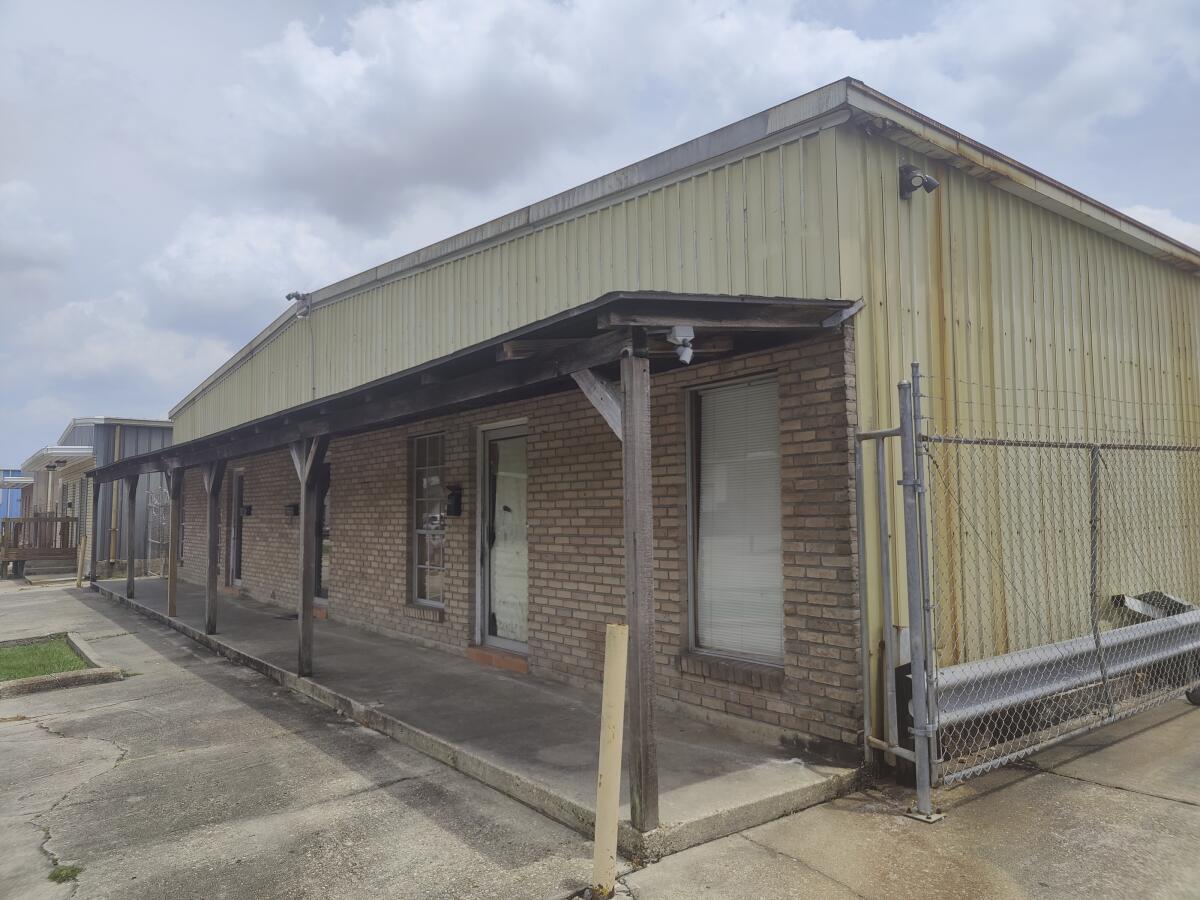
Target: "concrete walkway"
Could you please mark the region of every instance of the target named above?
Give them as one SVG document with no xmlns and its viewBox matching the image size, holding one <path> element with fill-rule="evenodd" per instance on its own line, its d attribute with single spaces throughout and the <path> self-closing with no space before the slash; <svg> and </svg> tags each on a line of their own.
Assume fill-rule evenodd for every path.
<svg viewBox="0 0 1200 900">
<path fill-rule="evenodd" d="M 155 578 L 138 579 L 133 602 L 124 598 L 125 581 L 99 582 L 100 594 L 151 616 L 217 651 L 467 774 L 588 835 L 593 819 L 599 712 L 598 694 L 480 666 L 464 658 L 332 621 L 315 622 L 314 677 L 296 677 L 297 623 L 285 609 L 221 595 L 216 636 L 203 636 L 203 589 L 181 584 L 176 620 L 165 617 L 165 581 Z M 658 719 L 662 828 L 644 836 L 623 825 L 620 849 L 632 858 L 655 858 L 760 824 L 837 796 L 854 786 L 855 771 L 801 760 L 769 741 L 726 732 L 686 714 L 662 710 Z"/>
<path fill-rule="evenodd" d="M 360 900 L 367 898 L 565 898 L 588 882 L 591 844 L 576 832 L 470 778 L 199 647 L 185 636 L 88 591 L 23 587 L 0 580 L 0 637 L 29 637 L 55 631 L 79 632 L 107 661 L 127 671 L 124 680 L 31 694 L 0 701 L 0 898 L 7 900 L 92 900 L 96 898 Z M 57 884 L 47 878 L 55 864 L 81 866 L 77 881 Z"/>
<path fill-rule="evenodd" d="M 1016 898 L 1087 898 L 1199 898 L 1200 882 L 1200 708 L 1178 700 L 1045 751 L 1022 764 L 1000 770 L 934 795 L 947 818 L 929 826 L 901 815 L 912 798 L 911 789 L 891 788 L 858 793 L 681 853 L 627 876 L 627 886 L 638 900 L 708 897 L 724 900 L 839 900 L 845 898 L 912 900 Z"/>
</svg>

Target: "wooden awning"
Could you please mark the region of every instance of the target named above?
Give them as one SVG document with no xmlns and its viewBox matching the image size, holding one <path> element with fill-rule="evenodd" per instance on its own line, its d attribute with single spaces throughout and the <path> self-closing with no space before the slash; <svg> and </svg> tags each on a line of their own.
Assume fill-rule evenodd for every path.
<svg viewBox="0 0 1200 900">
<path fill-rule="evenodd" d="M 562 389 L 575 373 L 607 366 L 625 355 L 649 356 L 653 372 L 681 366 L 665 334 L 674 325 L 692 326 L 697 361 L 746 352 L 794 338 L 798 334 L 839 327 L 863 305 L 853 300 L 615 291 L 588 303 L 446 356 L 338 394 L 307 403 L 213 434 L 96 468 L 92 473 L 99 483 L 251 455 L 286 447 L 299 440 L 357 433 L 456 410 Z"/>
</svg>

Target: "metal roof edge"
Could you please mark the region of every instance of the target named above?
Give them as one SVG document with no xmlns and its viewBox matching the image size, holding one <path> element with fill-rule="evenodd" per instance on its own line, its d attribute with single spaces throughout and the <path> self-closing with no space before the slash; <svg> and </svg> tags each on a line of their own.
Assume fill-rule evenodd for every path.
<svg viewBox="0 0 1200 900">
<path fill-rule="evenodd" d="M 849 105 L 858 112 L 883 119 L 942 151 L 986 170 L 994 177 L 992 184 L 1137 248 L 1159 259 L 1200 275 L 1200 251 L 1133 218 L 901 103 L 856 79 L 848 79 Z"/>
<path fill-rule="evenodd" d="M 1177 266 L 1200 273 L 1200 252 L 928 117 L 850 76 L 829 84 L 617 170 L 311 292 L 310 302 L 313 307 L 336 302 L 360 291 L 458 256 L 626 193 L 633 192 L 730 154 L 747 153 L 757 144 L 773 136 L 800 130 L 842 109 L 842 115 L 819 127 L 831 127 L 844 121 L 848 111 L 882 118 L 946 153 L 988 170 L 996 176 L 995 185 Z M 169 410 L 172 419 L 281 332 L 296 316 L 290 306 Z"/>
<path fill-rule="evenodd" d="M 106 424 L 153 427 L 173 428 L 174 423 L 168 419 L 146 419 L 115 417 L 100 416 L 98 417 L 80 417 L 72 418 L 60 436 L 60 442 L 65 439 L 67 434 L 74 428 L 83 425 L 102 425 Z"/>
<path fill-rule="evenodd" d="M 41 459 L 65 457 L 71 459 L 79 459 L 94 456 L 94 449 L 89 446 L 77 446 L 49 445 L 36 451 L 22 463 L 21 472 L 27 472 L 39 471 L 42 467 Z"/>
<path fill-rule="evenodd" d="M 847 106 L 849 78 L 843 78 L 716 130 L 412 252 L 311 292 L 310 303 L 315 307 L 472 250 L 620 195 L 640 189 L 690 168 L 748 148 L 765 139 L 797 129 Z M 167 413 L 172 418 L 278 333 L 295 317 L 294 309 L 289 307 L 180 401 Z M 829 127 L 841 123 L 831 119 Z"/>
</svg>

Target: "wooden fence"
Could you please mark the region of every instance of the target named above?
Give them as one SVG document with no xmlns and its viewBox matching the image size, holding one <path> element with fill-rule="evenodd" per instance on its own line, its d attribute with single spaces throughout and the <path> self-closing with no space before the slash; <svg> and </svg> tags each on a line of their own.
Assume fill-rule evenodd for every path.
<svg viewBox="0 0 1200 900">
<path fill-rule="evenodd" d="M 77 551 L 79 534 L 79 520 L 75 517 L 57 517 L 36 515 L 28 517 L 0 518 L 0 562 L 34 560 L 75 559 Z"/>
</svg>

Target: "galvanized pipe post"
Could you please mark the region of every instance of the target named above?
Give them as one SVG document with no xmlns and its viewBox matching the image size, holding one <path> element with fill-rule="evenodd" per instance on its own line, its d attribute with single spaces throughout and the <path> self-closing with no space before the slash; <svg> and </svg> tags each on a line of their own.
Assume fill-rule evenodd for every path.
<svg viewBox="0 0 1200 900">
<path fill-rule="evenodd" d="M 1100 673 L 1103 691 L 1110 718 L 1115 712 L 1105 655 L 1101 640 L 1099 625 L 1099 539 L 1100 517 L 1099 486 L 1100 445 L 1092 445 L 1089 449 L 1089 580 L 1090 620 Z"/>
<path fill-rule="evenodd" d="M 876 754 L 872 744 L 872 720 L 873 716 L 871 666 L 871 644 L 869 622 L 869 603 L 867 579 L 865 570 L 866 554 L 865 515 L 863 493 L 863 440 L 855 439 L 854 447 L 855 504 L 858 574 L 861 687 L 863 702 L 863 739 L 864 763 L 871 768 L 876 762 Z"/>
<path fill-rule="evenodd" d="M 897 746 L 899 742 L 895 673 L 897 660 L 890 550 L 891 524 L 889 508 L 890 498 L 887 474 L 887 444 L 885 439 L 881 438 L 876 441 L 876 465 L 877 513 L 879 534 L 881 601 L 884 638 L 884 673 L 885 705 L 884 712 L 885 736 L 890 746 Z"/>
<path fill-rule="evenodd" d="M 921 821 L 933 822 L 943 818 L 932 807 L 931 761 L 932 730 L 928 704 L 926 668 L 926 630 L 924 619 L 919 510 L 914 411 L 911 383 L 901 382 L 898 388 L 900 412 L 900 430 L 904 500 L 906 575 L 910 644 L 913 722 L 917 799 L 916 806 L 908 814 Z"/>
<path fill-rule="evenodd" d="M 927 703 L 930 714 L 931 733 L 930 737 L 931 759 L 935 760 L 939 757 L 937 739 L 937 679 L 936 636 L 934 628 L 929 550 L 930 546 L 926 472 L 925 467 L 926 447 L 921 438 L 923 418 L 921 400 L 921 378 L 919 365 L 916 361 L 911 363 L 914 434 L 914 457 L 917 485 L 918 514 L 922 584 L 922 607 L 924 615 L 926 650 Z"/>
</svg>

